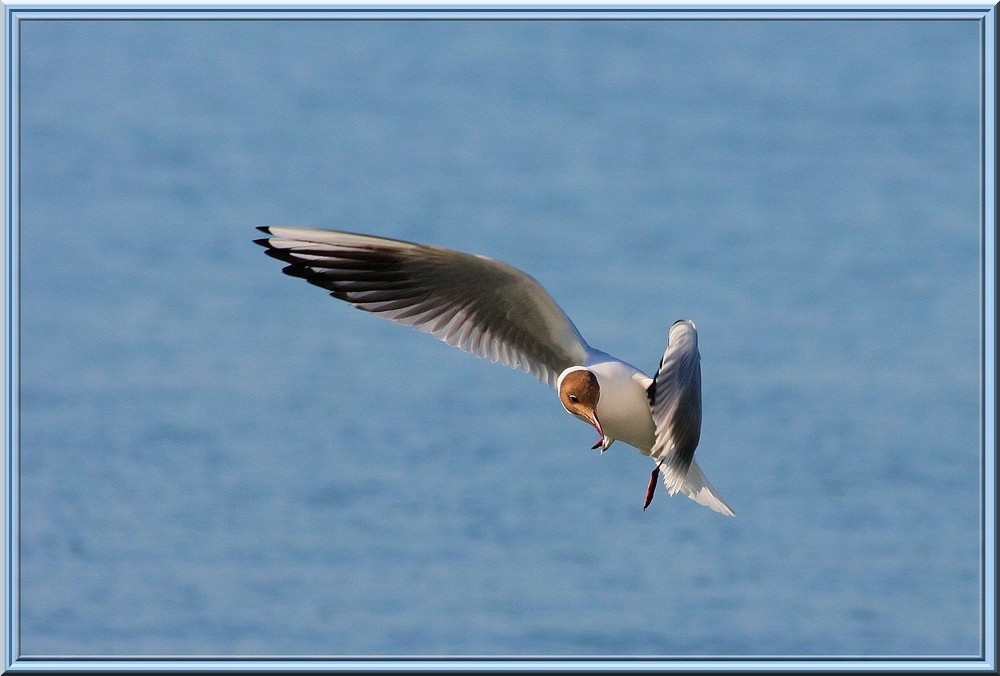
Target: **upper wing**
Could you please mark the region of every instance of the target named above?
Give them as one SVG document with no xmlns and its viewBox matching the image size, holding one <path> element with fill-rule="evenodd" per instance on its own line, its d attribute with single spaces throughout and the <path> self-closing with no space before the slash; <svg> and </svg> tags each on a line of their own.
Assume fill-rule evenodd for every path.
<svg viewBox="0 0 1000 676">
<path fill-rule="evenodd" d="M 672 494 L 681 489 L 699 442 L 702 416 L 701 403 L 701 373 L 696 330 L 692 321 L 680 320 L 670 328 L 667 347 L 649 392 L 650 405 L 655 426 L 655 442 L 650 454 L 664 472 L 664 481 Z"/>
<path fill-rule="evenodd" d="M 504 262 L 449 249 L 386 238 L 320 229 L 292 227 L 260 227 L 271 237 L 254 241 L 267 248 L 266 254 L 291 264 L 282 270 L 330 291 L 332 295 L 362 309 L 415 328 L 480 357 L 528 372 L 553 387 L 563 369 L 585 362 L 589 348 L 574 325 L 537 281 Z"/>
<path fill-rule="evenodd" d="M 725 515 L 733 516 L 734 512 L 716 492 L 693 459 L 700 437 L 702 416 L 700 355 L 698 349 L 696 328 L 692 321 L 680 320 L 671 327 L 668 338 L 668 345 L 655 378 L 648 391 L 655 428 L 655 441 L 650 454 L 663 472 L 664 482 L 671 494 L 680 491 L 695 501 Z"/>
</svg>

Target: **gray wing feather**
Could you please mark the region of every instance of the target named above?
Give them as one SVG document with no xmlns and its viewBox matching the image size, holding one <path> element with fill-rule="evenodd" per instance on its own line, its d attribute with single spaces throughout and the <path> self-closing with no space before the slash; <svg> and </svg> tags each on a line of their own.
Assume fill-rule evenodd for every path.
<svg viewBox="0 0 1000 676">
<path fill-rule="evenodd" d="M 289 227 L 261 227 L 271 237 L 254 241 L 267 248 L 268 254 L 289 264 L 283 271 L 330 291 L 331 295 L 362 309 L 433 335 L 447 343 L 491 361 L 526 371 L 553 387 L 563 369 L 584 363 L 590 350 L 576 328 L 541 285 L 525 273 L 501 261 L 445 248 L 379 237 L 329 230 Z"/>
<path fill-rule="evenodd" d="M 664 473 L 664 481 L 672 495 L 683 488 L 686 477 L 699 441 L 702 421 L 700 356 L 697 344 L 697 334 L 693 323 L 683 320 L 672 325 L 669 336 L 668 345 L 649 391 L 650 404 L 655 426 L 655 442 L 650 454 Z"/>
</svg>

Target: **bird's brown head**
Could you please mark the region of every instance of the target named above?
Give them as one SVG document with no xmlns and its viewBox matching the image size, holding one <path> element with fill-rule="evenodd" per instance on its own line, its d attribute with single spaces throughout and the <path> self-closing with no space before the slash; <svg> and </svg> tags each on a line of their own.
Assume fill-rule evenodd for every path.
<svg viewBox="0 0 1000 676">
<path fill-rule="evenodd" d="M 600 396 L 600 386 L 596 375 L 590 370 L 580 367 L 564 372 L 558 383 L 558 392 L 561 403 L 568 412 L 590 423 L 603 437 L 604 433 L 597 416 L 596 410 Z"/>
</svg>

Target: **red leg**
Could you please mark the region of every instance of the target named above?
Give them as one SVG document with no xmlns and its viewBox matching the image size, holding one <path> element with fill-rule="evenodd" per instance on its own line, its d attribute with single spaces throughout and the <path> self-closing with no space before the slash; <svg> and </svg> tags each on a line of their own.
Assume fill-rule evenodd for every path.
<svg viewBox="0 0 1000 676">
<path fill-rule="evenodd" d="M 659 479 L 659 466 L 653 468 L 650 478 L 647 488 L 643 508 L 644 512 L 651 502 Z"/>
</svg>

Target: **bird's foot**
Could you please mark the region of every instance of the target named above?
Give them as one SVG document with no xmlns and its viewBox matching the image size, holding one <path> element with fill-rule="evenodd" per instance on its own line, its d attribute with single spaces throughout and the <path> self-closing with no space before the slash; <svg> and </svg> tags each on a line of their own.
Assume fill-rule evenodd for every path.
<svg viewBox="0 0 1000 676">
<path fill-rule="evenodd" d="M 592 450 L 596 450 L 597 448 L 601 448 L 601 453 L 603 454 L 613 444 L 615 440 L 607 436 L 604 436 L 596 442 L 592 447 Z"/>
<path fill-rule="evenodd" d="M 646 492 L 643 508 L 644 512 L 651 502 L 653 498 L 656 487 L 658 483 L 659 475 L 659 466 L 653 468 Z"/>
</svg>

